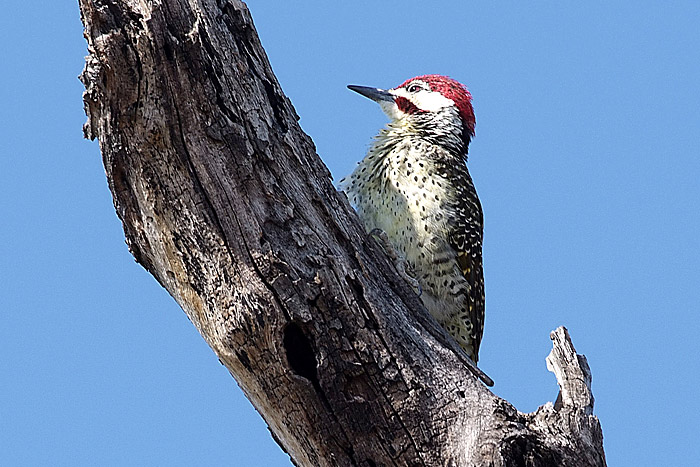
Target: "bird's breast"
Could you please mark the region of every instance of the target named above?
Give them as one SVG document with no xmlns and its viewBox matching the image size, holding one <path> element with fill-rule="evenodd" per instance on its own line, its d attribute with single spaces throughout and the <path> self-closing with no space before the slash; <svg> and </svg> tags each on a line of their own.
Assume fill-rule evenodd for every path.
<svg viewBox="0 0 700 467">
<path fill-rule="evenodd" d="M 356 208 L 368 231 L 378 228 L 385 232 L 394 247 L 404 258 L 426 292 L 437 296 L 446 294 L 446 290 L 455 284 L 445 283 L 441 276 L 452 276 L 456 263 L 456 253 L 449 244 L 447 236 L 449 229 L 448 219 L 455 216 L 456 201 L 449 180 L 431 158 L 426 158 L 426 148 L 413 145 L 398 145 L 391 150 L 384 153 L 370 152 L 351 175 L 345 179 L 342 186 Z"/>
</svg>

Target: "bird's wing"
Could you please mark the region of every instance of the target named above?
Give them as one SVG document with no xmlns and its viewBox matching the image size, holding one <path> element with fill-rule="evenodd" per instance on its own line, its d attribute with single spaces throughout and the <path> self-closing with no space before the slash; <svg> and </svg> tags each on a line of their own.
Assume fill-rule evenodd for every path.
<svg viewBox="0 0 700 467">
<path fill-rule="evenodd" d="M 455 217 L 449 237 L 449 242 L 457 253 L 457 262 L 468 284 L 469 288 L 466 292 L 465 308 L 464 313 L 471 322 L 471 338 L 473 339 L 474 359 L 476 363 L 484 326 L 484 312 L 485 308 L 482 254 L 483 222 L 483 214 L 481 205 L 469 173 L 465 167 L 463 173 L 460 169 L 453 179 L 458 193 L 457 204 L 455 210 Z"/>
</svg>

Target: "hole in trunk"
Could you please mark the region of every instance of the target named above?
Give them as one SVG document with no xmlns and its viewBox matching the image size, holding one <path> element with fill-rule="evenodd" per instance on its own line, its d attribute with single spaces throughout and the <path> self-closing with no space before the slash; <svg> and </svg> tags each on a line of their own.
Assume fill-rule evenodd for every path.
<svg viewBox="0 0 700 467">
<path fill-rule="evenodd" d="M 293 322 L 285 326 L 283 342 L 289 364 L 294 373 L 310 381 L 316 389 L 319 387 L 316 358 L 310 341 L 297 324 Z"/>
</svg>

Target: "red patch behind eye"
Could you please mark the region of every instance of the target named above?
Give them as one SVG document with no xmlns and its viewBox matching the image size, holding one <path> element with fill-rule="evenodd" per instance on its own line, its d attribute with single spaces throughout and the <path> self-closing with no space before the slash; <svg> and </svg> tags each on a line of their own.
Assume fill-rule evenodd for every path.
<svg viewBox="0 0 700 467">
<path fill-rule="evenodd" d="M 414 104 L 409 99 L 400 96 L 395 98 L 395 102 L 398 107 L 402 112 L 410 114 L 416 113 L 422 111 Z"/>
<path fill-rule="evenodd" d="M 472 96 L 465 86 L 453 79 L 445 76 L 432 74 L 433 75 L 425 75 L 412 78 L 401 84 L 399 87 L 404 87 L 416 79 L 427 83 L 433 92 L 439 92 L 444 96 L 455 102 L 468 133 L 473 137 L 476 122 L 472 102 Z"/>
</svg>

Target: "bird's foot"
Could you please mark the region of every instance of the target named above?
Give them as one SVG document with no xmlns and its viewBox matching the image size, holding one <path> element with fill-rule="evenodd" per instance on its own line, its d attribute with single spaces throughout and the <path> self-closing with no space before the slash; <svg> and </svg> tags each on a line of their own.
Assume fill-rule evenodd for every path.
<svg viewBox="0 0 700 467">
<path fill-rule="evenodd" d="M 397 271 L 416 292 L 420 298 L 422 294 L 422 288 L 420 284 L 407 270 L 407 263 L 404 258 L 401 257 L 391 243 L 386 232 L 378 228 L 376 228 L 369 232 L 369 235 L 374 237 L 382 247 L 394 265 Z"/>
</svg>

